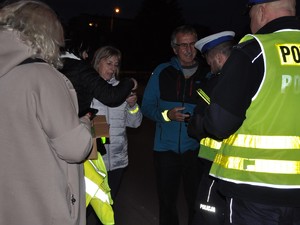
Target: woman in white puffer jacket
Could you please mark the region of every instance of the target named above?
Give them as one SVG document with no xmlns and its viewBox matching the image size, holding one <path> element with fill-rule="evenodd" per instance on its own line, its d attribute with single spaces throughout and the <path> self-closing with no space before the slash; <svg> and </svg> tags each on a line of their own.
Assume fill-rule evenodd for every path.
<svg viewBox="0 0 300 225">
<path fill-rule="evenodd" d="M 111 194 L 113 199 L 115 198 L 120 186 L 120 185 L 125 169 L 128 165 L 128 143 L 126 131 L 126 127 L 136 128 L 139 127 L 142 121 L 142 114 L 137 103 L 137 97 L 136 93 L 131 93 L 127 100 L 117 107 L 110 107 L 106 106 L 94 98 L 90 107 L 97 109 L 98 111 L 97 115 L 105 115 L 110 128 L 109 131 L 109 144 L 105 144 L 106 152 L 107 153 L 102 156 L 108 172 L 108 179 L 111 190 Z M 105 46 L 98 49 L 95 53 L 92 64 L 101 77 L 111 84 L 116 86 L 118 83 L 118 76 L 120 68 L 121 56 L 121 52 L 113 46 Z"/>
</svg>

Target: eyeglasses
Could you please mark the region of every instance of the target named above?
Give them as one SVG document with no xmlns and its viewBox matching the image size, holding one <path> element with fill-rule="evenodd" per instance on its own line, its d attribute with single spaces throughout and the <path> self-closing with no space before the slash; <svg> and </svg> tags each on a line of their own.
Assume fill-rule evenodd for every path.
<svg viewBox="0 0 300 225">
<path fill-rule="evenodd" d="M 194 47 L 196 42 L 192 42 L 190 43 L 174 43 L 174 45 L 175 45 L 182 48 Z"/>
</svg>

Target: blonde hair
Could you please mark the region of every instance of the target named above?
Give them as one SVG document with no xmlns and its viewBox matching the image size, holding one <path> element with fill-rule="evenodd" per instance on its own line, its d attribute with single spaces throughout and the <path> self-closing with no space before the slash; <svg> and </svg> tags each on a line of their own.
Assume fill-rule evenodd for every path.
<svg viewBox="0 0 300 225">
<path fill-rule="evenodd" d="M 115 78 L 118 79 L 119 79 L 118 74 L 119 76 L 120 69 L 121 55 L 122 57 L 120 50 L 112 46 L 104 46 L 100 48 L 96 50 L 96 51 L 93 58 L 92 63 L 93 66 L 96 71 L 99 72 L 99 68 L 98 66 L 101 59 L 106 59 L 110 57 L 115 56 L 118 58 L 119 64 L 118 70 L 116 71 Z"/>
<path fill-rule="evenodd" d="M 56 14 L 49 6 L 44 3 L 32 0 L 23 0 L 7 5 L 0 9 L 0 29 L 12 29 L 18 32 L 22 41 L 27 45 L 31 47 L 34 53 L 34 58 L 40 58 L 57 68 L 61 68 L 62 64 L 60 57 L 60 47 L 64 47 L 64 35 L 63 28 Z"/>
</svg>

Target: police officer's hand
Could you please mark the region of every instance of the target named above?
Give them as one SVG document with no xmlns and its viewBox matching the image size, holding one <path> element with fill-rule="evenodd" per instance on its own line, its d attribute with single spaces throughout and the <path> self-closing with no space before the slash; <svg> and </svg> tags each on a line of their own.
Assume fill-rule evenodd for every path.
<svg viewBox="0 0 300 225">
<path fill-rule="evenodd" d="M 167 115 L 170 120 L 175 121 L 181 122 L 185 121 L 185 119 L 190 117 L 190 115 L 189 114 L 185 114 L 181 112 L 186 108 L 184 107 L 176 107 L 168 111 Z"/>
</svg>

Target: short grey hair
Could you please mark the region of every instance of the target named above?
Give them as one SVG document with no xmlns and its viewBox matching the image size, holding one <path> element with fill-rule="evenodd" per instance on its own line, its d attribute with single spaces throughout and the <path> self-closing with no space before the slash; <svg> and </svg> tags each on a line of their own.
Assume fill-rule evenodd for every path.
<svg viewBox="0 0 300 225">
<path fill-rule="evenodd" d="M 195 28 L 189 25 L 183 25 L 181 26 L 180 26 L 176 28 L 175 29 L 172 33 L 171 36 L 171 46 L 172 48 L 176 47 L 177 42 L 176 37 L 178 33 L 189 34 L 191 34 L 195 36 L 197 41 L 198 37 L 197 32 L 195 29 Z"/>
</svg>

